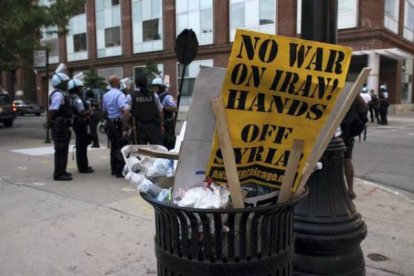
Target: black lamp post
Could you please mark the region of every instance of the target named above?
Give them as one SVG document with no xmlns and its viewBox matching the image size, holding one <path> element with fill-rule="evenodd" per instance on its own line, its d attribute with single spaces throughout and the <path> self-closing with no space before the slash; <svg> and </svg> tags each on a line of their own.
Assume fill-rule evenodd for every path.
<svg viewBox="0 0 414 276">
<path fill-rule="evenodd" d="M 363 218 L 357 211 L 348 195 L 344 179 L 344 160 L 343 153 L 346 148 L 341 138 L 334 138 L 329 145 L 322 158 L 323 169 L 315 172 L 308 181 L 309 195 L 297 204 L 295 211 L 294 221 L 295 243 L 295 253 L 293 262 L 294 268 L 294 275 L 299 276 L 323 275 L 342 276 L 354 276 L 365 275 L 365 263 L 360 244 L 367 234 L 367 228 Z M 336 44 L 337 40 L 337 26 L 338 0 L 303 0 L 302 5 L 302 38 L 305 39 Z"/>
</svg>

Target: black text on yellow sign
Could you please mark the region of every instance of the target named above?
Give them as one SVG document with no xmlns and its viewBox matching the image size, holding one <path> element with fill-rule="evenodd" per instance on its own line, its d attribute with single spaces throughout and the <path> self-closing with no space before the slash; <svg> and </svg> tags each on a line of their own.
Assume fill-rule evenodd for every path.
<svg viewBox="0 0 414 276">
<path fill-rule="evenodd" d="M 282 182 L 293 139 L 305 140 L 304 151 L 296 174 L 301 177 L 315 142 L 343 88 L 352 52 L 350 48 L 333 45 L 242 30 L 237 30 L 222 93 L 239 176 L 241 183 L 254 183 L 278 188 Z M 226 180 L 220 148 L 217 137 L 215 137 L 207 170 L 209 176 L 218 183 L 225 184 Z M 300 177 L 296 177 L 294 188 L 295 191 Z"/>
</svg>

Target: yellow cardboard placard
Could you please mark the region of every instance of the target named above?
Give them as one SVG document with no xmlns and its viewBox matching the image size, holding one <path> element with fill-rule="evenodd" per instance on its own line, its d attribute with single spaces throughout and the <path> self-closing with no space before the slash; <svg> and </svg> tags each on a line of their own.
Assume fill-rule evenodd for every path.
<svg viewBox="0 0 414 276">
<path fill-rule="evenodd" d="M 353 49 L 346 47 L 237 29 L 222 93 L 232 144 L 234 149 L 238 173 L 241 184 L 252 183 L 279 188 L 282 182 L 292 144 L 294 139 L 305 140 L 304 150 L 299 165 L 292 190 L 295 191 L 313 147 L 344 85 Z M 206 174 L 220 184 L 226 184 L 226 177 L 218 139 L 215 132 L 210 157 Z"/>
</svg>

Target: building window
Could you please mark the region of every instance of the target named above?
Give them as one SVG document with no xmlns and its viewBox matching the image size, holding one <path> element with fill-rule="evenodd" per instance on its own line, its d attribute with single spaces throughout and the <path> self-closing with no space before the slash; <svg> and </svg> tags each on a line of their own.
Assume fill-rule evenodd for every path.
<svg viewBox="0 0 414 276">
<path fill-rule="evenodd" d="M 58 30 L 56 24 L 55 26 L 51 26 L 43 28 L 42 29 L 41 31 L 42 35 L 41 44 L 49 47 L 49 56 L 48 60 L 49 64 L 54 64 L 59 62 L 59 49 L 58 36 L 57 32 Z M 50 0 L 40 0 L 39 3 L 40 6 L 46 6 L 50 7 L 52 3 L 51 2 Z"/>
<path fill-rule="evenodd" d="M 386 0 L 385 3 L 385 12 L 384 25 L 385 27 L 393 32 L 398 34 L 399 18 L 399 0 Z"/>
<path fill-rule="evenodd" d="M 230 0 L 230 41 L 233 41 L 235 34 L 236 28 L 241 28 L 272 34 L 276 34 L 276 0 Z"/>
<path fill-rule="evenodd" d="M 338 29 L 356 28 L 358 25 L 358 0 L 338 0 Z M 297 0 L 297 33 L 300 34 L 301 32 L 302 0 Z"/>
<path fill-rule="evenodd" d="M 410 103 L 412 102 L 413 82 L 413 61 L 412 59 L 408 59 L 403 61 L 402 74 L 402 89 L 401 102 L 404 103 Z"/>
<path fill-rule="evenodd" d="M 105 47 L 112 47 L 121 45 L 120 36 L 120 27 L 113 27 L 111 28 L 105 29 Z"/>
<path fill-rule="evenodd" d="M 120 1 L 100 0 L 95 0 L 96 14 L 96 20 L 97 52 L 97 56 L 98 58 L 122 55 L 121 28 L 121 16 Z"/>
<path fill-rule="evenodd" d="M 184 29 L 192 29 L 196 34 L 200 45 L 204 45 L 213 44 L 213 0 L 176 0 L 176 33 L 177 37 Z"/>
<path fill-rule="evenodd" d="M 77 52 L 85 51 L 87 50 L 86 37 L 86 33 L 82 33 L 84 34 L 78 34 L 73 36 L 74 42 L 74 51 Z"/>
<path fill-rule="evenodd" d="M 87 44 L 87 26 L 86 13 L 82 13 L 84 14 L 79 14 L 71 18 L 69 22 L 68 32 L 66 36 L 67 58 L 69 62 L 74 61 L 80 60 L 84 60 L 88 59 Z"/>
<path fill-rule="evenodd" d="M 159 51 L 163 49 L 163 31 L 162 8 L 162 0 L 132 0 L 133 35 L 133 47 L 134 53 L 139 53 L 155 51 Z"/>
<path fill-rule="evenodd" d="M 413 42 L 414 42 L 414 0 L 405 0 L 405 9 L 404 28 L 404 38 L 405 38 Z"/>
<path fill-rule="evenodd" d="M 113 75 L 115 75 L 119 77 L 121 80 L 123 77 L 123 69 L 121 68 L 108 68 L 104 69 L 98 69 L 98 71 L 97 72 L 99 77 L 105 78 L 106 81 L 108 81 L 108 78 Z"/>
<path fill-rule="evenodd" d="M 180 103 L 184 105 L 189 105 L 191 102 L 191 98 L 193 91 L 197 75 L 198 75 L 201 66 L 213 67 L 213 60 L 195 60 L 197 61 L 193 61 L 189 66 L 188 65 L 186 70 L 184 79 L 183 88 L 181 92 L 181 101 Z M 179 90 L 181 78 L 182 74 L 183 66 L 182 64 L 177 64 L 177 91 Z"/>
<path fill-rule="evenodd" d="M 151 20 L 144 21 L 142 22 L 143 28 L 143 41 L 145 42 L 147 41 L 158 40 L 160 39 L 160 35 L 158 27 L 159 27 L 159 19 L 153 19 Z"/>
</svg>

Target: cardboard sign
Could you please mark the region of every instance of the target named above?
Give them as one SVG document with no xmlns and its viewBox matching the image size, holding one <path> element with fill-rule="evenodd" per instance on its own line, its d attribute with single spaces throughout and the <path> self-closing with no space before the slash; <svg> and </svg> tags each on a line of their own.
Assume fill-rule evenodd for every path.
<svg viewBox="0 0 414 276">
<path fill-rule="evenodd" d="M 295 191 L 316 141 L 327 120 L 328 116 L 335 105 L 344 85 L 352 53 L 352 48 L 272 35 L 244 30 L 237 30 L 235 39 L 222 91 L 222 96 L 237 166 L 238 174 L 241 184 L 254 183 L 279 188 L 282 182 L 294 140 L 304 140 L 303 153 L 294 179 L 293 191 Z M 206 172 L 216 183 L 223 184 L 227 182 L 217 133 L 215 133 L 211 153 Z"/>
</svg>

